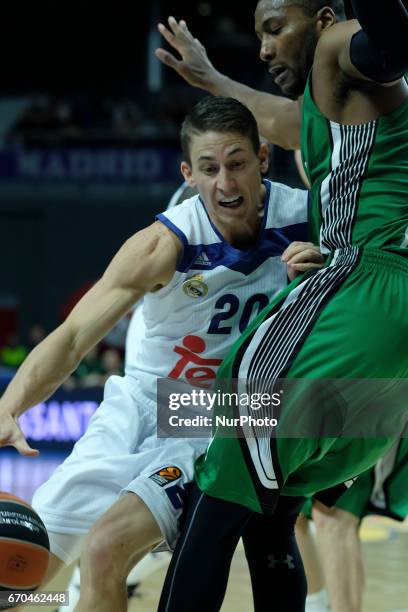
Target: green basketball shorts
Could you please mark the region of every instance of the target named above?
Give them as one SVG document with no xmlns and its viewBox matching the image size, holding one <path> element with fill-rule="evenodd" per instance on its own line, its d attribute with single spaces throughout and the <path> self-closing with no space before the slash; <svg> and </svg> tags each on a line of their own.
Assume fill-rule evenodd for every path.
<svg viewBox="0 0 408 612">
<path fill-rule="evenodd" d="M 278 393 L 282 401 L 279 408 L 266 407 L 257 411 L 257 424 L 241 425 L 241 417 L 245 409 L 239 399 L 233 406 L 218 405 L 215 416 L 237 417 L 232 436 L 230 427 L 217 426 L 207 453 L 197 461 L 196 474 L 199 487 L 209 495 L 244 505 L 257 512 L 273 513 L 279 495 L 314 496 L 330 504 L 344 491 L 344 484 L 373 466 L 391 447 L 401 433 L 407 412 L 405 395 L 401 390 L 408 381 L 408 262 L 400 256 L 379 250 L 349 247 L 335 252 L 325 268 L 297 279 L 266 308 L 236 343 L 221 366 L 218 376 L 219 387 L 237 391 Z M 271 415 L 276 416 L 277 425 L 262 424 Z"/>
</svg>

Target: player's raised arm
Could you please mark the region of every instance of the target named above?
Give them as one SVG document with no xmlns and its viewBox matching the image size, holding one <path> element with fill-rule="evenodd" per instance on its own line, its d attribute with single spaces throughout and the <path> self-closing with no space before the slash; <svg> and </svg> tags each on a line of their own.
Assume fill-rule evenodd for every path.
<svg viewBox="0 0 408 612">
<path fill-rule="evenodd" d="M 166 65 L 172 68 L 185 80 L 191 85 L 205 90 L 214 95 L 234 97 L 246 105 L 255 116 L 261 135 L 270 142 L 288 149 L 299 149 L 300 120 L 300 111 L 298 102 L 256 90 L 229 78 L 217 70 L 208 58 L 205 47 L 190 32 L 184 20 L 178 21 L 172 17 L 168 18 L 168 28 L 162 24 L 158 26 L 160 33 L 173 49 L 180 55 L 180 60 L 170 52 L 160 48 L 156 50 L 156 57 Z"/>
<path fill-rule="evenodd" d="M 352 20 L 338 25 L 327 33 L 326 48 L 331 39 L 333 51 L 338 55 L 339 66 L 344 73 L 355 79 L 371 81 L 387 87 L 399 80 L 408 69 L 408 55 L 406 49 L 408 33 L 408 6 L 406 0 L 388 0 L 384 2 L 374 2 L 370 0 L 352 0 L 354 13 L 358 20 Z"/>
<path fill-rule="evenodd" d="M 168 284 L 175 272 L 178 257 L 182 247 L 179 239 L 159 221 L 137 233 L 126 242 L 115 256 L 102 277 L 80 301 L 63 323 L 32 351 L 19 369 L 0 401 L 0 445 L 13 445 L 22 453 L 28 455 L 37 454 L 30 448 L 17 424 L 17 419 L 24 411 L 49 397 L 76 368 L 83 357 L 129 310 L 145 293 L 153 291 Z"/>
</svg>

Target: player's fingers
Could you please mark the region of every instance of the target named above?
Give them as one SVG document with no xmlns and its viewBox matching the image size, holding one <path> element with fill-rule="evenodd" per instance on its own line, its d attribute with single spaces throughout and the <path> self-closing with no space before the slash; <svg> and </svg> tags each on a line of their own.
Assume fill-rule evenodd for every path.
<svg viewBox="0 0 408 612">
<path fill-rule="evenodd" d="M 295 279 L 298 275 L 313 269 L 321 269 L 323 266 L 323 264 L 304 263 L 304 264 L 287 265 L 287 274 L 290 280 L 291 281 Z"/>
<path fill-rule="evenodd" d="M 179 70 L 179 65 L 182 63 L 178 60 L 170 53 L 161 48 L 159 48 L 155 50 L 155 55 L 161 62 L 177 71 Z"/>
<path fill-rule="evenodd" d="M 184 34 L 188 37 L 192 39 L 194 39 L 194 38 L 189 29 L 185 21 L 184 20 L 180 20 L 179 24 L 178 24 L 181 29 L 182 29 Z"/>
<path fill-rule="evenodd" d="M 161 23 L 159 23 L 157 27 L 160 33 L 169 45 L 178 50 L 178 46 L 176 38 L 176 36 L 170 31 Z"/>
<path fill-rule="evenodd" d="M 301 242 L 295 241 L 290 244 L 283 253 L 281 258 L 283 261 L 287 261 L 297 253 L 311 248 L 318 249 L 313 243 L 307 242 Z"/>
<path fill-rule="evenodd" d="M 25 438 L 24 435 L 16 423 L 15 429 L 10 437 L 9 444 L 10 445 L 14 446 L 19 453 L 25 456 L 37 456 L 39 453 L 39 451 L 30 447 Z"/>
<path fill-rule="evenodd" d="M 17 450 L 21 455 L 34 457 L 39 455 L 40 454 L 38 450 L 31 447 L 30 447 L 26 441 L 22 442 L 19 442 L 15 444 L 14 445 Z"/>
<path fill-rule="evenodd" d="M 306 249 L 295 254 L 291 256 L 287 263 L 292 264 L 312 262 L 323 263 L 324 259 L 320 251 L 312 248 L 310 249 Z"/>
<path fill-rule="evenodd" d="M 168 22 L 169 26 L 175 37 L 177 37 L 181 43 L 184 39 L 191 39 L 193 38 L 187 26 L 186 22 L 182 19 L 179 23 L 174 17 L 169 17 Z"/>
<path fill-rule="evenodd" d="M 294 270 L 298 272 L 304 272 L 313 269 L 320 269 L 322 268 L 324 264 L 320 263 L 316 263 L 306 262 L 308 263 L 288 264 L 289 268 Z"/>
</svg>

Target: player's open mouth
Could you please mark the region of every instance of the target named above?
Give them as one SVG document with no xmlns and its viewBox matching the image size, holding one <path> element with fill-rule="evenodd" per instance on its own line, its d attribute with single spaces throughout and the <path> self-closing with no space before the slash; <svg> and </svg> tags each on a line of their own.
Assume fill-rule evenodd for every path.
<svg viewBox="0 0 408 612">
<path fill-rule="evenodd" d="M 279 74 L 275 79 L 274 81 L 277 86 L 282 87 L 283 85 L 288 79 L 289 74 L 289 70 L 285 70 Z"/>
<path fill-rule="evenodd" d="M 224 199 L 218 201 L 219 205 L 226 208 L 236 208 L 240 206 L 243 201 L 243 197 L 241 196 L 233 196 L 235 197 L 227 198 L 222 198 Z"/>
<path fill-rule="evenodd" d="M 280 86 L 284 83 L 287 78 L 289 74 L 289 70 L 283 66 L 276 66 L 270 68 L 269 71 L 272 76 L 274 81 L 276 85 Z"/>
</svg>

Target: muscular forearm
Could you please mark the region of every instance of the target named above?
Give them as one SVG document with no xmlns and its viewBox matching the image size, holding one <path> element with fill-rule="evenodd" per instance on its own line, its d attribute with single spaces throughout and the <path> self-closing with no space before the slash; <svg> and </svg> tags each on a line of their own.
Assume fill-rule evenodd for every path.
<svg viewBox="0 0 408 612">
<path fill-rule="evenodd" d="M 286 98 L 254 89 L 231 79 L 215 70 L 207 82 L 207 91 L 213 95 L 222 96 L 229 96 L 237 99 L 248 107 L 256 118 L 261 135 L 271 143 L 278 145 L 286 149 L 293 150 L 300 149 L 300 127 L 301 121 L 299 103 Z"/>
<path fill-rule="evenodd" d="M 76 368 L 89 350 L 98 343 L 115 324 L 144 293 L 140 290 L 130 289 L 117 292 L 104 290 L 104 281 L 102 278 L 84 297 L 72 312 L 64 323 L 60 326 L 32 351 L 19 369 L 0 401 L 0 410 L 4 409 L 15 415 L 21 414 L 34 405 L 48 398 L 69 376 Z"/>
<path fill-rule="evenodd" d="M 85 295 L 74 308 L 64 323 L 60 326 L 33 350 L 22 365 L 0 401 L 0 410 L 16 415 L 21 414 L 34 405 L 48 398 L 68 377 L 76 368 L 88 351 L 98 343 L 146 292 L 167 282 L 173 276 L 180 246 L 177 238 L 159 222 L 140 232 L 127 241 L 112 261 L 102 278 Z"/>
<path fill-rule="evenodd" d="M 180 240 L 161 223 L 157 222 L 128 239 L 116 255 L 101 278 L 79 302 L 71 312 L 66 321 L 32 351 L 19 370 L 0 401 L 0 446 L 11 445 L 25 455 L 34 455 L 38 453 L 28 445 L 18 424 L 18 417 L 30 407 L 48 398 L 75 369 L 86 353 L 97 344 L 146 292 L 156 290 L 166 285 L 173 276 L 182 246 Z"/>
</svg>

